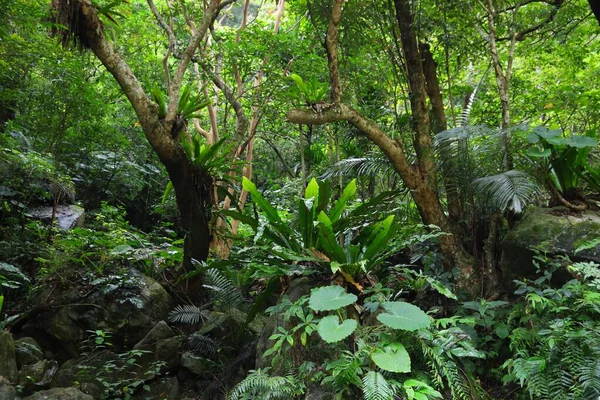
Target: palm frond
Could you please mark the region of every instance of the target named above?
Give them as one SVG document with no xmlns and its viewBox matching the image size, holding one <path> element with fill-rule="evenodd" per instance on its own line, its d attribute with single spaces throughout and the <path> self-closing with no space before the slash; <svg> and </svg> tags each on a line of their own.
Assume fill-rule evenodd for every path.
<svg viewBox="0 0 600 400">
<path fill-rule="evenodd" d="M 199 332 L 195 332 L 187 338 L 186 343 L 188 347 L 194 351 L 194 352 L 203 356 L 212 357 L 215 355 L 219 347 L 219 343 L 214 339 L 208 336 L 200 334 Z"/>
<path fill-rule="evenodd" d="M 363 396 L 365 400 L 392 400 L 394 396 L 394 388 L 389 384 L 381 373 L 374 371 L 369 371 L 363 378 L 362 382 L 363 382 L 362 386 Z"/>
<path fill-rule="evenodd" d="M 204 310 L 196 306 L 192 305 L 177 305 L 169 314 L 169 321 L 176 323 L 196 324 L 203 318 L 203 314 Z"/>
<path fill-rule="evenodd" d="M 211 296 L 214 304 L 224 310 L 228 310 L 236 308 L 242 304 L 244 300 L 241 292 L 233 283 L 233 282 L 217 269 L 211 268 L 205 272 L 205 283 L 203 286 L 211 291 Z"/>
<path fill-rule="evenodd" d="M 270 376 L 268 373 L 269 368 L 250 371 L 249 375 L 234 388 L 227 398 L 230 400 L 253 399 L 268 399 L 272 400 L 293 398 L 297 391 L 298 383 L 294 376 Z"/>
<path fill-rule="evenodd" d="M 358 176 L 364 176 L 375 177 L 379 175 L 389 176 L 395 173 L 395 171 L 387 158 L 380 156 L 366 156 L 368 157 L 350 158 L 339 161 L 329 168 L 321 175 L 320 179 L 325 180 L 333 177 L 349 175 L 353 172 Z"/>
<path fill-rule="evenodd" d="M 524 172 L 516 170 L 512 170 L 503 173 L 474 180 L 473 184 L 476 192 L 484 196 L 487 200 L 488 204 L 501 211 L 511 210 L 517 213 L 521 213 L 526 205 L 533 200 L 539 189 L 536 183 L 532 180 L 530 176 Z"/>
</svg>

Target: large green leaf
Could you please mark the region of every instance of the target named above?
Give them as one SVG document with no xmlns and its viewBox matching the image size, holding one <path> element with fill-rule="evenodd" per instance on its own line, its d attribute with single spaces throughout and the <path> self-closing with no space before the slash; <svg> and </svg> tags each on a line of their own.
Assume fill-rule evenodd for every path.
<svg viewBox="0 0 600 400">
<path fill-rule="evenodd" d="M 346 206 L 349 199 L 356 193 L 357 189 L 356 179 L 353 179 L 345 188 L 341 196 L 337 201 L 334 206 L 331 212 L 329 217 L 332 222 L 336 222 L 342 214 Z"/>
<path fill-rule="evenodd" d="M 411 304 L 404 302 L 386 302 L 382 304 L 386 312 L 379 315 L 377 318 L 381 323 L 391 328 L 412 331 L 428 327 L 431 321 L 427 314 L 417 307 Z"/>
<path fill-rule="evenodd" d="M 376 365 L 380 368 L 387 371 L 401 373 L 407 373 L 411 371 L 411 362 L 410 357 L 404 346 L 399 343 L 393 343 L 375 351 L 371 354 L 371 358 Z"/>
<path fill-rule="evenodd" d="M 335 315 L 323 317 L 317 326 L 317 330 L 319 334 L 325 342 L 330 343 L 339 342 L 353 333 L 357 326 L 357 322 L 352 319 L 344 320 L 340 325 L 339 321 L 339 317 Z"/>
<path fill-rule="evenodd" d="M 253 200 L 263 211 L 265 216 L 270 223 L 275 224 L 283 224 L 283 223 L 277 212 L 275 208 L 270 205 L 258 191 L 254 183 L 245 177 L 243 177 L 242 181 L 242 185 L 244 189 L 252 195 Z"/>
<path fill-rule="evenodd" d="M 384 220 L 377 224 L 375 229 L 368 241 L 366 247 L 363 257 L 363 259 L 368 260 L 373 258 L 383 249 L 390 239 L 394 236 L 398 229 L 398 226 L 393 224 L 394 219 L 394 215 L 390 215 Z"/>
<path fill-rule="evenodd" d="M 349 294 L 340 286 L 333 285 L 314 289 L 311 291 L 311 295 L 309 299 L 309 307 L 315 311 L 326 311 L 337 310 L 356 302 L 357 298 L 354 294 Z"/>
<path fill-rule="evenodd" d="M 319 237 L 322 249 L 331 260 L 341 263 L 346 263 L 346 254 L 343 249 L 338 243 L 332 228 L 332 223 L 324 212 L 322 210 L 317 217 L 319 222 L 318 229 Z"/>
</svg>

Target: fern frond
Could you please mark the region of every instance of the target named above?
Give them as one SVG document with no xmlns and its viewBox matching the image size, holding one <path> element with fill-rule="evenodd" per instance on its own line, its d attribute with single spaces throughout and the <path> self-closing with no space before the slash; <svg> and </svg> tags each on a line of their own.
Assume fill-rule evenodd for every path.
<svg viewBox="0 0 600 400">
<path fill-rule="evenodd" d="M 517 213 L 521 213 L 526 204 L 531 202 L 540 189 L 529 175 L 524 172 L 516 170 L 512 170 L 497 175 L 484 177 L 474 180 L 473 184 L 475 188 L 475 192 L 481 194 L 486 199 L 488 204 L 501 211 L 511 210 Z"/>
<path fill-rule="evenodd" d="M 243 303 L 244 299 L 239 289 L 222 273 L 218 269 L 211 268 L 206 271 L 205 276 L 205 283 L 203 286 L 211 291 L 213 302 L 218 306 L 225 310 L 236 308 Z"/>
<path fill-rule="evenodd" d="M 175 323 L 196 324 L 200 321 L 203 316 L 203 310 L 197 306 L 191 305 L 179 305 L 172 310 L 169 314 L 169 321 Z"/>
<path fill-rule="evenodd" d="M 290 399 L 296 394 L 299 386 L 294 376 L 271 376 L 268 374 L 269 368 L 263 369 L 251 370 L 248 376 L 236 386 L 234 388 L 227 398 L 230 400 L 263 399 L 267 400 Z"/>
<path fill-rule="evenodd" d="M 394 389 L 379 372 L 374 371 L 370 371 L 363 377 L 362 384 L 362 388 L 364 400 L 392 400 L 394 396 Z"/>
<path fill-rule="evenodd" d="M 214 339 L 208 336 L 203 335 L 197 332 L 195 332 L 187 338 L 187 346 L 191 349 L 196 353 L 205 356 L 209 357 L 213 357 L 216 353 L 219 347 L 219 343 Z"/>
</svg>

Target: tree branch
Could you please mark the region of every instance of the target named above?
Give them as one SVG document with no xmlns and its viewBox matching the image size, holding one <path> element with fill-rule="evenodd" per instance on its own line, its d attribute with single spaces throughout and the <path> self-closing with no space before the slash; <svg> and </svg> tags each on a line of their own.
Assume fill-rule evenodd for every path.
<svg viewBox="0 0 600 400">
<path fill-rule="evenodd" d="M 165 121 L 170 122 L 175 121 L 178 105 L 178 99 L 183 77 L 192 58 L 206 34 L 209 28 L 221 9 L 227 5 L 232 3 L 237 0 L 227 0 L 222 2 L 219 0 L 211 0 L 204 12 L 203 18 L 198 28 L 190 40 L 186 48 L 182 54 L 177 70 L 174 76 L 169 94 L 169 102 Z"/>
<path fill-rule="evenodd" d="M 327 52 L 329 69 L 330 76 L 331 94 L 332 101 L 335 103 L 341 103 L 342 91 L 339 78 L 338 42 L 339 32 L 339 24 L 341 20 L 342 8 L 344 0 L 334 0 L 325 41 L 325 47 Z"/>
</svg>

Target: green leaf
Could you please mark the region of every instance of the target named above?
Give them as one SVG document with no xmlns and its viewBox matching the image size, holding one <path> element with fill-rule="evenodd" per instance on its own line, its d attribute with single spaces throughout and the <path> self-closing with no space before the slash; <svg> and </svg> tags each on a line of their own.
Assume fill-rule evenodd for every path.
<svg viewBox="0 0 600 400">
<path fill-rule="evenodd" d="M 309 299 L 309 307 L 315 311 L 327 311 L 336 310 L 349 305 L 357 301 L 357 297 L 353 294 L 349 294 L 340 286 L 333 285 L 314 289 L 311 291 L 311 295 Z"/>
<path fill-rule="evenodd" d="M 2 310 L 4 300 L 4 296 L 2 295 L 0 295 L 0 313 Z"/>
<path fill-rule="evenodd" d="M 132 251 L 133 250 L 134 250 L 132 246 L 125 244 L 121 245 L 119 245 L 114 247 L 111 251 L 110 254 L 113 255 L 117 255 L 127 253 Z"/>
<path fill-rule="evenodd" d="M 245 190 L 251 194 L 254 202 L 261 208 L 269 222 L 273 224 L 283 224 L 283 223 L 277 212 L 275 208 L 270 205 L 258 191 L 254 183 L 245 177 L 243 177 L 242 181 L 242 185 Z"/>
<path fill-rule="evenodd" d="M 226 216 L 230 217 L 243 223 L 250 226 L 255 231 L 258 227 L 258 222 L 257 220 L 253 218 L 238 212 L 231 210 L 222 210 L 221 213 Z"/>
<path fill-rule="evenodd" d="M 546 148 L 542 150 L 535 148 L 534 149 L 530 149 L 525 153 L 531 157 L 538 158 L 546 158 L 550 156 L 551 154 L 551 150 L 552 149 Z"/>
<path fill-rule="evenodd" d="M 336 202 L 331 212 L 329 217 L 332 222 L 337 221 L 341 216 L 343 212 L 346 207 L 348 200 L 356 193 L 357 189 L 356 179 L 353 179 L 345 188 L 340 198 Z"/>
<path fill-rule="evenodd" d="M 318 201 L 319 191 L 319 186 L 315 178 L 313 178 L 309 183 L 306 188 L 305 191 L 305 199 L 309 199 L 314 198 Z"/>
<path fill-rule="evenodd" d="M 395 234 L 399 228 L 397 225 L 393 225 L 394 215 L 390 215 L 384 220 L 377 224 L 372 235 L 367 242 L 367 245 L 363 257 L 364 260 L 371 260 L 383 249 L 388 242 Z"/>
<path fill-rule="evenodd" d="M 340 325 L 339 321 L 339 317 L 335 315 L 333 315 L 322 318 L 317 326 L 317 330 L 319 334 L 325 342 L 330 343 L 339 342 L 353 333 L 357 326 L 357 322 L 352 319 L 345 320 Z"/>
<path fill-rule="evenodd" d="M 404 302 L 383 302 L 383 308 L 388 312 L 378 315 L 377 319 L 385 325 L 393 329 L 398 329 L 412 331 L 428 327 L 431 323 L 429 316 L 419 308 L 411 304 Z"/>
<path fill-rule="evenodd" d="M 508 337 L 509 335 L 509 330 L 506 324 L 502 323 L 501 323 L 497 325 L 494 331 L 499 338 L 504 339 Z"/>
<path fill-rule="evenodd" d="M 411 361 L 409 355 L 404 346 L 400 343 L 393 343 L 386 346 L 382 349 L 377 349 L 371 354 L 371 358 L 376 365 L 380 368 L 387 371 L 401 373 L 407 373 L 411 371 Z"/>
<path fill-rule="evenodd" d="M 457 298 L 455 294 L 448 288 L 440 282 L 433 278 L 428 276 L 425 276 L 425 278 L 430 285 L 439 293 L 448 298 L 452 299 L 457 300 Z"/>
<path fill-rule="evenodd" d="M 337 239 L 333 231 L 331 222 L 325 213 L 321 210 L 317 218 L 319 222 L 318 229 L 319 237 L 322 248 L 329 258 L 337 262 L 342 263 L 346 263 L 346 254 L 341 246 L 338 244 Z"/>
<path fill-rule="evenodd" d="M 375 371 L 370 371 L 362 378 L 362 388 L 364 400 L 392 400 L 394 397 L 395 390 L 386 380 L 384 376 L 380 373 Z"/>
</svg>

